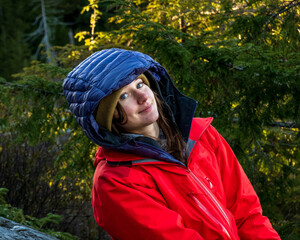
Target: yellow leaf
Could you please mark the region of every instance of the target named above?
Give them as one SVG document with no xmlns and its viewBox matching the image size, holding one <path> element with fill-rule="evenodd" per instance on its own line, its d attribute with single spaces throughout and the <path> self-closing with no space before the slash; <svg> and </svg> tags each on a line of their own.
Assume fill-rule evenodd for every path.
<svg viewBox="0 0 300 240">
<path fill-rule="evenodd" d="M 79 13 L 83 14 L 86 10 L 87 13 L 90 9 L 90 6 L 89 5 L 84 7 L 83 7 L 82 11 Z"/>
</svg>

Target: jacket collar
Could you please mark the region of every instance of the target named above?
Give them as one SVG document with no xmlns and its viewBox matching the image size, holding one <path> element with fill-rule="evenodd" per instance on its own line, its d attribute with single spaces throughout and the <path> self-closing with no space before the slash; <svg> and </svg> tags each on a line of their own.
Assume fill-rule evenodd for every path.
<svg viewBox="0 0 300 240">
<path fill-rule="evenodd" d="M 135 152 L 122 151 L 118 150 L 99 147 L 95 156 L 95 160 L 94 165 L 97 166 L 100 161 L 106 161 L 112 165 L 125 165 L 148 164 L 158 164 L 177 163 L 182 165 L 182 163 L 174 158 L 170 155 L 161 149 L 157 143 L 155 145 L 155 141 L 145 137 L 144 136 L 144 140 L 140 139 L 140 141 L 149 144 L 148 147 L 152 146 L 152 153 L 158 152 L 158 150 L 161 154 L 150 158 L 146 155 L 142 155 Z M 209 118 L 194 118 L 191 125 L 191 129 L 187 143 L 188 143 L 188 149 L 189 153 L 190 153 L 195 144 L 201 137 L 206 130 L 210 125 L 214 118 Z"/>
</svg>

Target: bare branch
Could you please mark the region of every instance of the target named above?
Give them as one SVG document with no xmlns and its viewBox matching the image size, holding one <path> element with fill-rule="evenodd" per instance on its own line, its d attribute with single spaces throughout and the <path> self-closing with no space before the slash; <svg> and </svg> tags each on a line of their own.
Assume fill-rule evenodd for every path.
<svg viewBox="0 0 300 240">
<path fill-rule="evenodd" d="M 300 5 L 300 4 L 299 0 L 295 1 L 292 1 L 286 5 L 284 6 L 279 10 L 275 13 L 272 14 L 266 23 L 262 32 L 262 36 L 263 34 L 266 30 L 266 29 L 270 23 L 272 19 L 273 19 L 279 15 L 298 5 Z"/>
</svg>

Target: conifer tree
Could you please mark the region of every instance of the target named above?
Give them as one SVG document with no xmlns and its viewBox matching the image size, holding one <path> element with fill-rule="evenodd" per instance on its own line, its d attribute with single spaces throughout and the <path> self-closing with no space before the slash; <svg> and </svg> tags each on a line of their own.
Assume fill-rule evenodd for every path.
<svg viewBox="0 0 300 240">
<path fill-rule="evenodd" d="M 205 117 L 214 116 L 213 125 L 223 134 L 232 147 L 259 195 L 264 211 L 280 234 L 283 239 L 299 239 L 299 187 L 299 162 L 300 156 L 299 139 L 299 108 L 300 96 L 299 73 L 299 1 L 266 0 L 262 1 L 198 1 L 194 0 L 180 1 L 115 0 L 105 1 L 85 1 L 91 8 L 84 7 L 86 16 L 96 13 L 90 31 L 77 33 L 78 39 L 85 40 L 86 46 L 78 47 L 71 45 L 56 48 L 55 65 L 36 62 L 15 76 L 15 81 L 9 82 L 2 79 L 0 83 L 0 123 L 2 147 L 11 146 L 17 144 L 20 154 L 29 147 L 42 148 L 53 156 L 51 163 L 55 160 L 53 171 L 47 171 L 47 166 L 43 168 L 44 174 L 38 176 L 39 181 L 43 182 L 51 193 L 62 190 L 61 196 L 67 201 L 75 199 L 82 203 L 88 199 L 93 171 L 93 156 L 97 147 L 87 139 L 69 111 L 62 93 L 61 84 L 68 71 L 93 52 L 110 47 L 119 47 L 141 51 L 151 56 L 168 70 L 177 87 L 185 94 L 199 101 L 196 116 Z M 28 168 L 24 177 L 31 175 L 32 166 L 36 165 L 40 156 L 32 154 L 28 158 Z M 0 148 L 0 162 L 4 167 L 9 160 Z"/>
</svg>

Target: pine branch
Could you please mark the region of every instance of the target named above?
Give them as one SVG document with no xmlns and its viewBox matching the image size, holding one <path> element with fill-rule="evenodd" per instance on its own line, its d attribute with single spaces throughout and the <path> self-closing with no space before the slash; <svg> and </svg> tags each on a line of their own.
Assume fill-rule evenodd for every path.
<svg viewBox="0 0 300 240">
<path fill-rule="evenodd" d="M 292 128 L 300 128 L 300 126 L 295 122 L 287 121 L 289 122 L 275 121 L 271 123 L 266 126 L 273 127 L 277 127 Z M 233 118 L 233 122 L 236 123 L 240 120 L 237 118 Z"/>
<path fill-rule="evenodd" d="M 41 93 L 48 94 L 53 94 L 61 96 L 65 96 L 64 95 L 62 92 L 52 91 L 47 90 L 40 88 L 36 88 L 31 85 L 23 84 L 19 84 L 8 82 L 0 82 L 0 84 L 3 84 L 4 86 L 16 88 L 17 89 L 21 89 L 28 88 Z"/>
<path fill-rule="evenodd" d="M 275 13 L 274 13 L 271 15 L 266 23 L 262 32 L 262 36 L 263 35 L 271 21 L 279 15 L 287 11 L 292 8 L 297 6 L 300 5 L 300 2 L 298 1 L 291 1 L 291 2 L 284 6 L 279 10 Z"/>
</svg>

